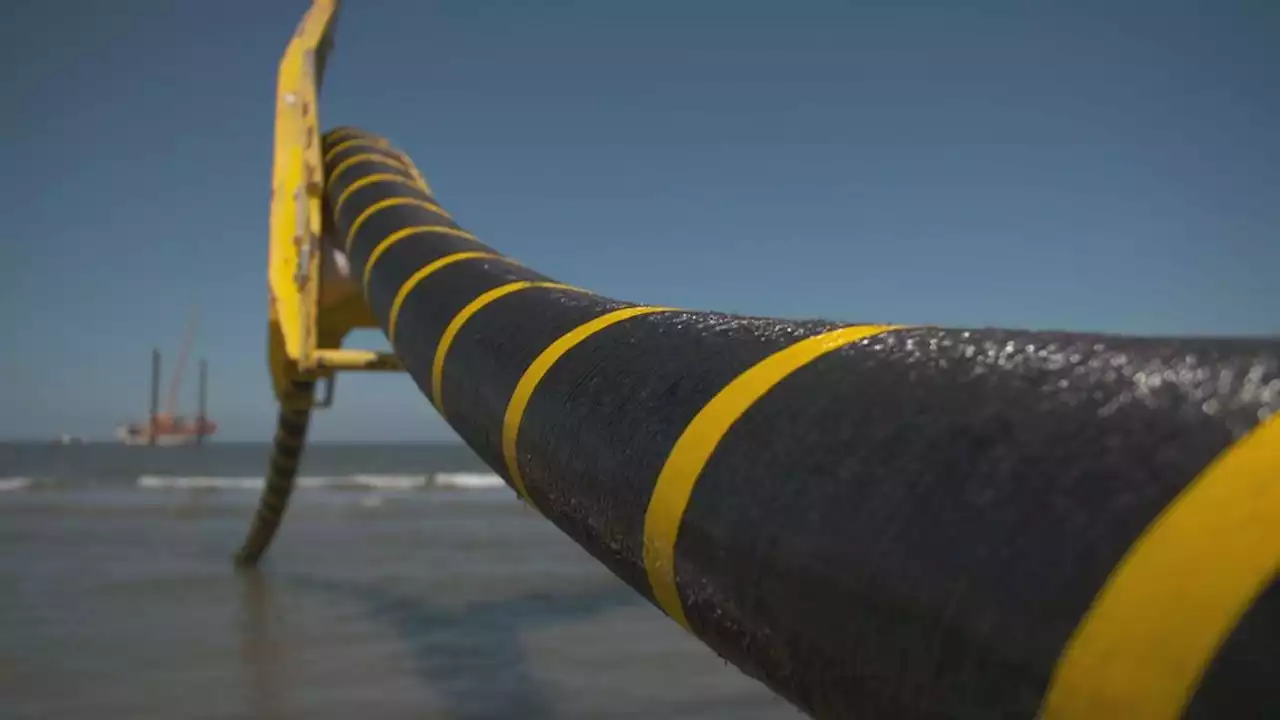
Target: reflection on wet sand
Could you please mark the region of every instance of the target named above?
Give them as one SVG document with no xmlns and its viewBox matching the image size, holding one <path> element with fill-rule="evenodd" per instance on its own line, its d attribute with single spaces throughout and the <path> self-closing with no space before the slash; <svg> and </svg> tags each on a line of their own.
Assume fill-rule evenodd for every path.
<svg viewBox="0 0 1280 720">
<path fill-rule="evenodd" d="M 256 718 L 285 717 L 282 633 L 277 632 L 281 617 L 273 602 L 272 585 L 315 593 L 340 602 L 357 604 L 372 621 L 390 628 L 411 656 L 416 673 L 447 709 L 444 717 L 466 720 L 517 716 L 531 720 L 554 720 L 557 716 L 555 705 L 532 671 L 521 637 L 532 631 L 644 602 L 619 582 L 585 593 L 558 595 L 539 593 L 470 603 L 460 608 L 440 608 L 419 595 L 400 595 L 375 585 L 345 582 L 327 578 L 291 575 L 271 579 L 255 570 L 242 571 L 244 610 L 242 653 L 249 703 Z"/>
<path fill-rule="evenodd" d="M 242 586 L 241 598 L 244 615 L 240 622 L 241 632 L 240 652 L 246 690 L 246 702 L 254 717 L 263 720 L 272 720 L 285 717 L 283 695 L 285 684 L 279 633 L 274 615 L 278 611 L 273 603 L 271 583 L 267 577 L 253 568 L 239 573 Z"/>
</svg>

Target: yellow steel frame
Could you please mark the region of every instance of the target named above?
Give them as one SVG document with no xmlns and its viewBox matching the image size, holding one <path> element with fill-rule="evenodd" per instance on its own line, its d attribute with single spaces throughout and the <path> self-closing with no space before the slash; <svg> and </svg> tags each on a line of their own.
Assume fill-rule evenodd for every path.
<svg viewBox="0 0 1280 720">
<path fill-rule="evenodd" d="M 394 354 L 340 348 L 343 339 L 354 328 L 377 327 L 357 284 L 334 273 L 326 274 L 325 254 L 333 247 L 324 241 L 325 224 L 323 217 L 324 172 L 319 125 L 318 99 L 325 62 L 331 47 L 339 0 L 314 0 L 281 57 L 278 71 L 268 266 L 270 296 L 268 357 L 275 394 L 282 403 L 296 403 L 296 393 L 288 393 L 292 381 L 300 379 L 325 380 L 330 388 L 322 400 L 307 406 L 327 406 L 332 398 L 332 382 L 338 370 L 403 370 Z"/>
</svg>

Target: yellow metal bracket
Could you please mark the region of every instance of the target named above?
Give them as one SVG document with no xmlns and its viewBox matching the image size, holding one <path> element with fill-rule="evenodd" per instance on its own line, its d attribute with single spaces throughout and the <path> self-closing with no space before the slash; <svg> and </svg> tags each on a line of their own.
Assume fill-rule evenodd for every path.
<svg viewBox="0 0 1280 720">
<path fill-rule="evenodd" d="M 270 296 L 268 358 L 276 397 L 283 403 L 298 394 L 288 392 L 292 382 L 305 379 L 324 381 L 328 387 L 321 400 L 306 407 L 326 407 L 331 403 L 334 374 L 340 370 L 395 371 L 404 369 L 393 354 L 341 349 L 342 341 L 352 329 L 376 326 L 357 283 L 351 281 L 342 270 L 343 259 L 334 255 L 332 244 L 325 241 L 323 212 L 324 172 L 319 125 L 318 98 L 338 12 L 338 0 L 314 0 L 281 57 L 278 71 L 268 266 Z"/>
</svg>

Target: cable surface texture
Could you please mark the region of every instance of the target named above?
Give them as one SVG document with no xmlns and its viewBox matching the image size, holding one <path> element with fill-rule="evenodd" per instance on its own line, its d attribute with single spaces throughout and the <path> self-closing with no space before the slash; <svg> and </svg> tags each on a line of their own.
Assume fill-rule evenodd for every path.
<svg viewBox="0 0 1280 720">
<path fill-rule="evenodd" d="M 376 136 L 348 128 L 325 137 L 326 191 L 334 241 L 344 247 L 370 307 L 417 385 L 454 429 L 523 499 L 651 602 L 733 664 L 818 718 L 950 717 L 1141 718 L 1280 716 L 1280 583 L 1280 342 L 1276 339 L 1177 339 L 771 319 L 634 304 L 559 283 L 481 243 L 448 214 L 404 155 Z"/>
</svg>

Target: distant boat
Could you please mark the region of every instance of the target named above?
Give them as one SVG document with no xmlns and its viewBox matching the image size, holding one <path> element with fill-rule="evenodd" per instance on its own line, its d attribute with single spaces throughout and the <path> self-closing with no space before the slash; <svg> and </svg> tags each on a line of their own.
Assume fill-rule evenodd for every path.
<svg viewBox="0 0 1280 720">
<path fill-rule="evenodd" d="M 151 399 L 151 414 L 148 421 L 124 423 L 116 427 L 116 437 L 125 445 L 179 446 L 200 442 L 216 433 L 218 425 L 205 416 L 207 392 L 207 364 L 202 360 L 200 364 L 199 391 L 199 409 L 197 417 L 191 421 L 177 414 L 178 398 L 183 370 L 195 332 L 198 319 L 193 315 L 189 323 L 170 385 L 165 412 L 159 412 L 160 354 L 158 350 L 153 351 Z"/>
<path fill-rule="evenodd" d="M 64 433 L 59 435 L 54 442 L 60 445 L 85 444 L 84 438 L 79 437 Z"/>
<path fill-rule="evenodd" d="M 124 445 L 153 445 L 170 447 L 193 443 L 216 433 L 217 426 L 215 422 L 204 419 L 189 421 L 184 418 L 162 414 L 155 417 L 155 443 L 152 442 L 152 432 L 150 424 L 136 423 L 123 424 L 117 427 L 117 437 Z"/>
</svg>

